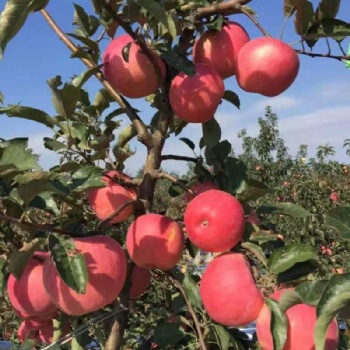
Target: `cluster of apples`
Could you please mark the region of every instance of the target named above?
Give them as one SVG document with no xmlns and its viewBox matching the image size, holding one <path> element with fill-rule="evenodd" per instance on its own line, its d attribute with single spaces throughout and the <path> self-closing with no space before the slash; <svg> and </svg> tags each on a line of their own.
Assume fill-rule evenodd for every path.
<svg viewBox="0 0 350 350">
<path fill-rule="evenodd" d="M 262 37 L 250 40 L 248 33 L 240 24 L 232 21 L 225 23 L 221 31 L 211 29 L 202 34 L 194 44 L 192 56 L 195 68 L 195 75 L 190 76 L 181 71 L 172 81 L 169 93 L 169 102 L 175 114 L 182 120 L 193 123 L 203 123 L 212 119 L 223 97 L 225 90 L 224 79 L 235 76 L 238 84 L 244 91 L 261 94 L 265 96 L 272 97 L 279 95 L 289 88 L 296 79 L 299 69 L 299 59 L 295 51 L 288 45 L 280 40 L 269 37 Z M 118 37 L 110 42 L 103 55 L 103 73 L 108 82 L 123 95 L 130 98 L 136 98 L 145 97 L 155 92 L 160 86 L 166 75 L 166 64 L 154 53 L 154 61 L 158 65 L 160 74 L 156 72 L 154 65 L 149 58 L 138 46 L 129 35 L 125 34 Z"/>
</svg>

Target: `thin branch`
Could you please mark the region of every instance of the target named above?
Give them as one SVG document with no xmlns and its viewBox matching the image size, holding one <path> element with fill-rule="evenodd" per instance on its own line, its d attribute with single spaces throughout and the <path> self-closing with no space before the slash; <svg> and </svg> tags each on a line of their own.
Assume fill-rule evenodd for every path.
<svg viewBox="0 0 350 350">
<path fill-rule="evenodd" d="M 174 177 L 162 171 L 158 171 L 160 172 L 157 172 L 157 178 L 162 179 L 166 179 L 170 181 L 176 185 L 180 187 L 185 191 L 189 193 L 194 196 L 196 196 L 196 194 L 193 190 L 189 188 L 184 184 L 180 181 L 179 181 Z"/>
<path fill-rule="evenodd" d="M 56 228 L 49 224 L 40 224 L 26 221 L 22 221 L 19 219 L 12 217 L 0 214 L 0 220 L 1 220 L 13 223 L 18 225 L 22 225 L 32 227 L 41 230 L 49 232 L 62 234 L 69 235 L 75 237 L 79 237 L 86 236 L 89 234 L 85 233 L 83 234 L 78 232 L 68 231 Z"/>
<path fill-rule="evenodd" d="M 114 100 L 115 100 L 128 116 L 131 121 L 135 127 L 137 131 L 139 140 L 147 146 L 151 140 L 151 136 L 148 131 L 146 126 L 131 106 L 128 101 L 107 82 L 104 77 L 100 71 L 95 73 L 96 78 L 98 79 L 109 93 Z M 60 39 L 67 47 L 72 53 L 78 52 L 78 48 L 64 33 L 47 11 L 44 9 L 40 11 L 44 18 Z M 79 58 L 89 69 L 96 68 L 96 64 L 85 58 Z"/>
<path fill-rule="evenodd" d="M 261 32 L 264 36 L 269 37 L 271 37 L 271 35 L 267 33 L 267 32 L 260 24 L 254 16 L 243 6 L 241 6 L 240 11 L 248 17 L 255 25 Z"/>
<path fill-rule="evenodd" d="M 119 24 L 125 31 L 134 41 L 146 55 L 150 60 L 154 67 L 158 78 L 161 83 L 163 82 L 163 74 L 159 64 L 157 60 L 155 60 L 155 52 L 147 45 L 142 36 L 137 35 L 133 30 L 131 26 L 120 16 L 117 13 L 113 8 L 114 7 L 110 4 L 110 0 L 102 0 L 102 4 L 109 13 L 115 22 Z"/>
<path fill-rule="evenodd" d="M 130 200 L 126 202 L 121 206 L 113 213 L 106 219 L 99 224 L 100 228 L 104 228 L 105 227 L 111 222 L 113 218 L 117 216 L 126 208 L 130 205 L 133 205 L 139 201 L 136 200 Z"/>
<path fill-rule="evenodd" d="M 217 14 L 229 15 L 233 14 L 242 13 L 241 10 L 242 5 L 248 4 L 252 0 L 230 0 L 225 2 L 205 7 L 200 8 L 196 8 L 199 5 L 194 2 L 189 4 L 190 6 L 183 5 L 180 9 L 184 11 L 186 10 L 190 10 L 195 8 L 195 16 L 197 19 Z"/>
<path fill-rule="evenodd" d="M 310 52 L 303 50 L 295 49 L 295 52 L 299 53 L 297 54 L 306 55 L 314 58 L 317 57 L 328 58 L 335 59 L 340 61 L 345 60 L 350 60 L 350 55 L 333 55 L 328 53 L 324 54 L 318 53 Z"/>
<path fill-rule="evenodd" d="M 179 290 L 183 297 L 186 303 L 188 310 L 192 317 L 194 322 L 197 333 L 199 340 L 201 350 L 207 350 L 200 324 L 194 309 L 192 305 L 187 297 L 186 293 L 181 283 L 175 278 L 169 270 L 167 274 L 170 279 L 176 288 Z"/>
<path fill-rule="evenodd" d="M 162 155 L 161 157 L 162 161 L 169 160 L 175 160 L 191 162 L 196 163 L 198 162 L 198 159 L 193 157 L 182 156 L 176 155 Z"/>
</svg>

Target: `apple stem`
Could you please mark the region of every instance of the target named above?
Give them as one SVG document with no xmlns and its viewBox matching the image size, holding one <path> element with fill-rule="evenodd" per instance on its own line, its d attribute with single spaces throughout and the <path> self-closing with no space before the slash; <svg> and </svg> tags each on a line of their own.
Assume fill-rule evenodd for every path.
<svg viewBox="0 0 350 350">
<path fill-rule="evenodd" d="M 261 32 L 264 36 L 269 37 L 271 37 L 271 35 L 267 33 L 267 32 L 261 25 L 254 16 L 254 15 L 249 12 L 244 6 L 240 6 L 240 11 L 250 19 Z"/>
</svg>

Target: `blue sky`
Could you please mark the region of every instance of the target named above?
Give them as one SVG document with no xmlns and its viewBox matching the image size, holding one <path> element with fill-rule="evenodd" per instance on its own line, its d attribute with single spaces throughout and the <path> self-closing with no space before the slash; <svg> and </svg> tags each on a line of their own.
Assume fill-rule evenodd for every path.
<svg viewBox="0 0 350 350">
<path fill-rule="evenodd" d="M 350 103 L 349 86 L 350 70 L 345 69 L 344 64 L 335 60 L 300 56 L 301 65 L 299 75 L 292 87 L 280 96 L 271 99 L 255 94 L 250 94 L 240 90 L 237 85 L 234 77 L 225 80 L 225 87 L 238 93 L 241 100 L 241 111 L 224 101 L 218 109 L 216 117 L 222 126 L 223 136 L 232 143 L 236 151 L 240 151 L 240 144 L 236 133 L 243 128 L 247 128 L 249 134 L 254 135 L 257 131 L 257 119 L 264 114 L 264 106 L 271 105 L 279 117 L 281 134 L 293 154 L 299 145 L 306 142 L 310 147 L 310 156 L 314 156 L 317 145 L 329 143 L 337 149 L 337 160 L 350 162 L 342 146 L 344 139 L 350 138 Z M 0 90 L 4 94 L 6 103 L 28 105 L 44 110 L 50 114 L 55 115 L 51 102 L 51 96 L 46 81 L 58 74 L 62 76 L 63 81 L 84 71 L 84 65 L 78 60 L 69 58 L 70 54 L 68 50 L 52 31 L 39 13 L 34 13 L 29 19 L 22 30 L 8 46 L 3 59 L 0 63 Z M 54 153 L 45 149 L 42 144 L 43 137 L 51 135 L 51 130 L 33 122 L 0 116 L 0 137 L 7 138 L 29 136 L 31 147 L 41 154 L 41 165 L 46 168 L 54 165 L 57 160 Z M 279 37 L 284 20 L 282 0 L 256 1 L 251 1 L 251 6 L 258 14 L 260 22 L 272 36 Z M 72 24 L 74 10 L 72 1 L 51 0 L 47 9 L 65 32 L 72 32 Z M 127 171 L 132 174 L 138 169 L 145 156 L 145 150 L 141 144 L 135 143 L 131 146 L 138 151 L 136 156 L 127 161 Z M 189 149 L 174 138 L 170 138 L 165 147 L 165 153 L 191 155 Z M 259 31 L 244 15 L 235 15 L 233 19 L 244 25 L 252 38 L 262 36 Z M 131 101 L 139 110 L 147 123 L 155 112 L 140 99 Z M 201 126 L 192 124 L 179 137 L 189 137 L 197 144 L 201 135 Z M 293 20 L 290 19 L 284 32 L 283 40 L 290 44 L 299 40 L 293 29 Z M 350 2 L 344 0 L 337 18 L 350 22 Z M 102 87 L 94 77 L 86 85 L 92 96 Z M 184 170 L 186 165 L 168 161 L 164 165 L 166 169 Z M 326 52 L 326 46 L 320 42 L 314 48 L 314 52 Z M 76 0 L 77 5 L 91 4 L 89 1 Z M 332 47 L 338 54 L 337 45 L 332 42 Z M 343 47 L 347 49 L 350 40 L 346 40 Z M 4 10 L 4 1 L 1 2 L 0 11 Z M 128 121 L 125 116 L 123 124 L 127 125 Z M 109 41 L 104 41 L 102 48 L 106 45 Z M 316 5 L 319 1 L 311 1 Z M 87 10 L 92 12 L 88 5 Z"/>
</svg>

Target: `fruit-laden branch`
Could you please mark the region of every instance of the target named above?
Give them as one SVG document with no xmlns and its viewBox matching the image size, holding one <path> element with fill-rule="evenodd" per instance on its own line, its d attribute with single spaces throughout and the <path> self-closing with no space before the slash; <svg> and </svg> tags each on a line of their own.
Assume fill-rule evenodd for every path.
<svg viewBox="0 0 350 350">
<path fill-rule="evenodd" d="M 186 293 L 181 283 L 172 275 L 170 271 L 167 274 L 169 278 L 175 287 L 179 290 L 183 297 L 186 303 L 188 310 L 192 317 L 194 322 L 199 341 L 201 350 L 207 350 L 200 324 L 195 311 L 188 298 L 187 297 Z"/>
<path fill-rule="evenodd" d="M 105 79 L 102 73 L 100 71 L 95 73 L 96 78 L 99 80 L 111 96 L 120 106 L 125 112 L 135 127 L 138 134 L 138 138 L 141 142 L 147 146 L 151 141 L 151 136 L 148 131 L 146 126 L 138 115 L 133 109 L 127 100 L 108 83 Z M 46 10 L 40 10 L 41 14 L 63 43 L 70 49 L 72 53 L 78 52 L 78 47 L 68 38 L 57 24 Z M 89 60 L 84 58 L 80 58 L 83 63 L 90 69 L 98 67 L 93 62 Z"/>
<path fill-rule="evenodd" d="M 325 54 L 318 53 L 308 52 L 304 50 L 295 49 L 295 52 L 299 53 L 297 54 L 306 55 L 315 58 L 315 57 L 328 58 L 335 59 L 340 61 L 345 60 L 350 60 L 350 55 L 333 55 L 329 53 L 325 53 Z"/>
<path fill-rule="evenodd" d="M 22 221 L 19 219 L 12 217 L 0 214 L 0 220 L 1 220 L 13 223 L 18 225 L 31 227 L 34 228 L 44 231 L 55 233 L 63 234 L 75 237 L 83 237 L 91 235 L 88 233 L 84 233 L 69 231 L 64 230 L 53 227 L 51 224 L 40 224 L 32 222 Z"/>
<path fill-rule="evenodd" d="M 162 71 L 159 65 L 157 60 L 154 59 L 155 52 L 147 45 L 142 36 L 137 35 L 133 30 L 131 26 L 120 16 L 116 12 L 111 4 L 110 0 L 103 0 L 102 4 L 112 17 L 115 22 L 124 29 L 126 33 L 130 35 L 134 41 L 146 55 L 149 58 L 153 65 L 157 74 L 159 81 L 162 81 Z M 164 91 L 164 85 L 163 88 Z"/>
</svg>

